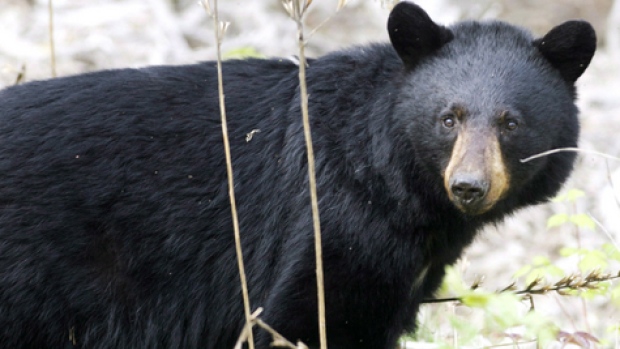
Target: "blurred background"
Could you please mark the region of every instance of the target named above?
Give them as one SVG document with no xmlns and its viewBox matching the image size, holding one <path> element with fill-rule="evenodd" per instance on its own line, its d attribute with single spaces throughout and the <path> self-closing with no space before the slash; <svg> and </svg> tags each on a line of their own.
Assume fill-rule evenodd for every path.
<svg viewBox="0 0 620 349">
<path fill-rule="evenodd" d="M 196 0 L 53 0 L 56 71 L 59 76 L 96 70 L 162 64 L 185 64 L 215 59 L 213 23 Z M 563 190 L 580 189 L 586 194 L 573 202 L 556 202 L 521 211 L 504 223 L 486 230 L 468 250 L 458 268 L 470 283 L 484 274 L 484 286 L 492 290 L 509 285 L 515 272 L 538 256 L 543 256 L 562 268 L 578 271 L 575 260 L 560 255 L 561 248 L 568 246 L 597 249 L 604 243 L 618 244 L 620 237 L 620 162 L 589 154 L 581 154 L 574 174 Z M 582 127 L 581 148 L 620 157 L 620 0 L 557 0 L 545 2 L 530 0 L 425 0 L 417 2 L 437 21 L 446 24 L 465 19 L 500 19 L 529 28 L 537 35 L 542 35 L 562 21 L 579 18 L 590 21 L 597 30 L 599 48 L 591 66 L 578 82 Z M 51 78 L 48 0 L 0 0 L 0 87 L 12 85 L 20 73 L 26 81 Z M 220 0 L 220 18 L 231 23 L 221 48 L 226 56 L 252 55 L 273 56 L 291 56 L 297 53 L 295 24 L 288 17 L 279 0 Z M 314 0 L 306 17 L 307 55 L 314 56 L 353 45 L 387 40 L 385 25 L 388 9 L 380 0 L 349 0 L 346 7 L 336 13 L 337 0 Z M 611 307 L 607 298 L 595 298 L 585 304 L 580 300 L 550 295 L 536 297 L 537 309 L 564 323 L 565 328 L 575 331 L 588 331 L 603 336 L 608 326 L 620 323 L 620 309 Z M 569 225 L 547 228 L 547 221 L 553 214 L 588 214 L 596 223 L 595 227 L 586 228 Z"/>
</svg>

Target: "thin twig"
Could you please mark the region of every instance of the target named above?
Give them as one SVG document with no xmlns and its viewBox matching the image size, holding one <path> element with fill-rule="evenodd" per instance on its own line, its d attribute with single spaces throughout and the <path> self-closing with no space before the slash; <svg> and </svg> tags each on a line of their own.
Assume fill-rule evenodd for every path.
<svg viewBox="0 0 620 349">
<path fill-rule="evenodd" d="M 261 320 L 261 319 L 256 318 L 256 324 L 265 330 L 272 335 L 272 341 L 271 346 L 276 347 L 287 347 L 291 349 L 307 349 L 307 346 L 303 342 L 299 341 L 295 344 L 286 339 L 286 338 L 276 331 L 270 326 Z"/>
<path fill-rule="evenodd" d="M 325 19 L 315 27 L 306 35 L 305 36 L 305 40 L 304 44 L 307 44 L 314 34 L 323 26 L 331 20 L 332 20 L 334 16 L 338 14 L 339 11 L 343 9 L 346 5 L 348 1 L 349 0 L 339 0 L 338 3 L 336 11 L 331 14 Z"/>
<path fill-rule="evenodd" d="M 17 73 L 14 83 L 14 85 L 17 85 L 21 83 L 25 79 L 26 71 L 26 65 L 22 63 L 21 67 Z"/>
<path fill-rule="evenodd" d="M 308 43 L 308 42 L 317 31 L 328 22 L 332 20 L 332 18 L 338 14 L 338 12 L 344 8 L 349 0 L 338 0 L 338 5 L 336 8 L 336 12 L 333 13 L 326 18 L 309 32 L 306 36 L 304 44 Z"/>
<path fill-rule="evenodd" d="M 333 18 L 337 13 L 338 12 L 334 12 L 325 19 L 314 28 L 310 31 L 306 37 L 304 44 L 306 44 L 318 30 Z"/>
<path fill-rule="evenodd" d="M 591 330 L 588 320 L 588 312 L 586 302 L 584 298 L 580 298 L 581 309 L 583 322 L 588 332 L 592 331 Z M 578 249 L 582 249 L 581 236 L 581 230 L 580 226 L 575 224 L 574 227 L 575 235 Z M 571 205 L 573 214 L 574 214 L 578 211 L 576 206 L 577 206 L 576 202 L 572 201 Z M 584 258 L 580 255 L 579 259 L 581 260 Z"/>
<path fill-rule="evenodd" d="M 51 61 L 51 73 L 52 77 L 57 77 L 56 67 L 56 63 L 55 46 L 54 37 L 53 6 L 53 0 L 48 0 L 48 7 L 49 25 L 48 29 L 49 35 L 50 55 Z"/>
<path fill-rule="evenodd" d="M 308 0 L 292 0 L 292 7 L 289 0 L 284 0 L 285 7 L 297 25 L 297 36 L 299 48 L 299 76 L 301 105 L 303 124 L 307 153 L 309 184 L 315 241 L 316 274 L 317 282 L 318 309 L 319 323 L 320 349 L 327 349 L 327 343 L 325 313 L 324 278 L 323 272 L 322 249 L 320 222 L 316 184 L 315 165 L 308 109 L 308 96 L 306 82 L 306 68 L 305 45 L 303 31 L 303 16 L 311 2 Z"/>
<path fill-rule="evenodd" d="M 603 226 L 601 222 L 596 219 L 592 214 L 588 213 L 588 215 L 592 220 L 605 234 L 615 248 L 619 251 L 620 251 L 620 246 L 609 231 Z"/>
<path fill-rule="evenodd" d="M 202 3 L 206 11 L 214 17 L 217 52 L 217 65 L 218 87 L 219 102 L 223 140 L 226 160 L 229 194 L 234 233 L 238 266 L 240 277 L 246 322 L 246 325 L 248 329 L 247 336 L 250 349 L 254 349 L 254 341 L 251 324 L 252 315 L 250 309 L 250 303 L 242 251 L 238 217 L 234 189 L 234 181 L 231 156 L 228 134 L 225 100 L 222 69 L 221 46 L 222 40 L 227 27 L 228 23 L 220 22 L 218 15 L 218 4 L 217 0 L 213 0 L 213 5 L 212 12 L 207 0 L 203 0 Z"/>
<path fill-rule="evenodd" d="M 560 148 L 554 149 L 537 154 L 520 160 L 521 163 L 525 163 L 535 159 L 540 158 L 553 154 L 563 152 L 576 152 L 597 155 L 609 159 L 620 161 L 620 158 L 606 154 L 601 152 L 572 147 L 567 147 L 565 148 Z"/>
<path fill-rule="evenodd" d="M 462 302 L 462 298 L 460 297 L 448 297 L 444 298 L 433 298 L 425 299 L 421 302 L 426 304 L 443 303 L 458 302 Z"/>
<path fill-rule="evenodd" d="M 554 299 L 557 305 L 560 309 L 563 314 L 564 314 L 565 318 L 569 321 L 571 325 L 573 330 L 575 331 L 578 329 L 574 319 L 564 305 L 562 304 L 560 295 L 554 295 L 553 299 Z"/>
<path fill-rule="evenodd" d="M 259 318 L 258 317 L 263 310 L 263 308 L 258 308 L 251 316 L 250 321 L 245 325 L 243 330 L 235 345 L 234 349 L 242 349 L 242 345 L 247 339 L 248 333 L 251 333 L 251 328 L 256 325 L 262 328 L 272 336 L 272 340 L 271 347 L 283 347 L 291 349 L 309 349 L 303 342 L 299 341 L 295 344 L 294 344 L 288 340 L 278 332 Z"/>
<path fill-rule="evenodd" d="M 616 205 L 620 208 L 620 198 L 618 197 L 616 189 L 612 176 L 608 161 L 605 161 L 607 178 L 612 190 Z"/>
<path fill-rule="evenodd" d="M 527 285 L 525 289 L 516 291 L 512 289 L 512 285 L 504 288 L 496 292 L 497 293 L 511 292 L 511 293 L 528 297 L 532 295 L 540 295 L 552 292 L 556 292 L 561 295 L 567 295 L 566 290 L 570 290 L 593 289 L 597 287 L 597 283 L 608 281 L 612 281 L 620 278 L 620 270 L 616 275 L 608 274 L 601 274 L 595 271 L 589 274 L 585 277 L 581 277 L 576 275 L 570 275 L 565 277 L 553 284 L 541 284 L 540 278 Z M 421 303 L 437 303 L 458 302 L 462 302 L 462 297 L 446 297 L 448 298 L 426 299 Z"/>
</svg>

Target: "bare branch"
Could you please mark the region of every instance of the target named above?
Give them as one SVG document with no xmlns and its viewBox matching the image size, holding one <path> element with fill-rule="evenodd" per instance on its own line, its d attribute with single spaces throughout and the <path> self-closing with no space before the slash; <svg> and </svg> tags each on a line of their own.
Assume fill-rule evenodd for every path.
<svg viewBox="0 0 620 349">
<path fill-rule="evenodd" d="M 17 85 L 21 83 L 25 79 L 26 73 L 26 65 L 24 64 L 22 64 L 18 72 L 17 73 L 14 83 L 14 85 Z"/>
<path fill-rule="evenodd" d="M 545 294 L 551 292 L 555 292 L 561 295 L 571 295 L 565 291 L 572 290 L 586 290 L 598 288 L 598 283 L 620 279 L 620 271 L 616 274 L 604 274 L 597 271 L 592 271 L 587 276 L 583 277 L 576 275 L 572 275 L 566 276 L 553 284 L 543 284 L 540 278 L 535 280 L 529 284 L 522 290 L 514 290 L 514 282 L 495 293 L 502 293 L 509 292 L 529 298 L 533 295 Z M 422 303 L 435 303 L 462 302 L 462 297 L 447 297 L 449 298 L 426 299 Z"/>
<path fill-rule="evenodd" d="M 591 214 L 589 212 L 588 215 L 592 220 L 605 234 L 615 248 L 620 251 L 620 244 L 616 241 L 611 233 Z"/>
<path fill-rule="evenodd" d="M 218 87 L 219 103 L 224 147 L 225 153 L 227 172 L 230 203 L 234 231 L 236 252 L 241 284 L 246 322 L 247 333 L 241 333 L 246 336 L 250 349 L 254 349 L 254 341 L 252 331 L 251 321 L 252 317 L 246 277 L 240 236 L 239 225 L 234 188 L 234 181 L 229 139 L 228 133 L 222 70 L 221 45 L 228 23 L 219 21 L 218 13 L 217 0 L 213 0 L 213 8 L 209 4 L 209 0 L 202 0 L 202 3 L 207 13 L 211 14 L 214 21 L 214 25 L 217 48 L 217 65 Z"/>
<path fill-rule="evenodd" d="M 570 147 L 560 148 L 554 149 L 537 154 L 520 160 L 521 163 L 525 163 L 535 159 L 554 154 L 562 152 L 577 152 L 597 155 L 609 159 L 620 161 L 620 158 L 613 156 L 600 152 L 592 150 L 587 150 L 578 148 Z"/>
<path fill-rule="evenodd" d="M 48 29 L 49 35 L 50 55 L 51 63 L 51 73 L 52 77 L 57 77 L 56 66 L 56 56 L 55 52 L 54 31 L 54 24 L 53 19 L 54 15 L 53 8 L 53 0 L 48 0 L 48 13 L 49 25 Z"/>
<path fill-rule="evenodd" d="M 297 35 L 299 50 L 299 75 L 301 107 L 304 132 L 306 142 L 309 184 L 315 241 L 316 270 L 319 324 L 320 345 L 321 349 L 327 349 L 327 344 L 325 312 L 324 277 L 323 272 L 322 249 L 320 222 L 316 184 L 315 164 L 309 118 L 308 103 L 308 97 L 306 81 L 306 64 L 303 19 L 303 15 L 312 1 L 310 0 L 283 0 L 283 4 L 297 25 Z"/>
<path fill-rule="evenodd" d="M 272 341 L 271 346 L 276 347 L 283 347 L 291 349 L 309 349 L 303 342 L 299 341 L 295 344 L 289 341 L 283 336 L 267 324 L 257 317 L 263 312 L 263 308 L 258 308 L 251 316 L 250 321 L 245 325 L 239 338 L 236 343 L 234 349 L 242 349 L 242 345 L 247 339 L 249 334 L 252 327 L 256 325 L 262 328 L 269 333 L 272 337 Z"/>
</svg>

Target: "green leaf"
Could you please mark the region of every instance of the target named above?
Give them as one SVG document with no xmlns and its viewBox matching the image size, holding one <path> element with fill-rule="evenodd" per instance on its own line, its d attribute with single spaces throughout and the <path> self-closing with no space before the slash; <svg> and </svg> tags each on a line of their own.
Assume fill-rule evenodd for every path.
<svg viewBox="0 0 620 349">
<path fill-rule="evenodd" d="M 601 251 L 597 250 L 584 250 L 580 253 L 582 257 L 578 264 L 579 269 L 584 273 L 594 270 L 605 270 L 609 264 L 605 254 Z"/>
<path fill-rule="evenodd" d="M 526 276 L 525 281 L 526 285 L 530 285 L 530 284 L 538 279 L 544 279 L 545 273 L 539 268 L 536 269 L 532 270 L 532 272 Z"/>
<path fill-rule="evenodd" d="M 581 190 L 577 189 L 571 189 L 566 193 L 558 196 L 551 200 L 553 202 L 575 202 L 578 198 L 583 197 L 585 196 L 585 192 Z"/>
<path fill-rule="evenodd" d="M 583 299 L 590 300 L 594 299 L 595 297 L 600 296 L 608 297 L 608 295 L 610 284 L 609 282 L 600 282 L 595 285 L 596 287 L 597 288 L 587 289 L 583 290 L 580 295 Z"/>
<path fill-rule="evenodd" d="M 537 267 L 546 266 L 551 264 L 551 263 L 548 257 L 542 256 L 535 256 L 533 259 L 533 265 Z"/>
<path fill-rule="evenodd" d="M 602 245 L 602 249 L 609 259 L 620 261 L 620 250 L 614 246 L 615 245 L 608 243 L 606 243 Z"/>
<path fill-rule="evenodd" d="M 438 294 L 440 297 L 459 296 L 468 292 L 470 292 L 470 287 L 466 285 L 462 279 L 461 275 L 453 266 L 449 266 L 445 268 L 446 274 L 443 281 L 442 285 Z"/>
<path fill-rule="evenodd" d="M 481 329 L 477 328 L 469 319 L 465 319 L 454 316 L 450 316 L 450 322 L 451 326 L 458 332 L 459 337 L 459 346 L 463 346 L 468 344 L 480 333 Z"/>
<path fill-rule="evenodd" d="M 560 277 L 564 277 L 566 274 L 564 270 L 557 266 L 551 263 L 548 257 L 542 256 L 537 256 L 533 258 L 532 264 L 521 267 L 513 276 L 515 278 L 520 278 L 525 276 L 525 283 L 529 284 L 537 279 L 547 277 L 545 276 Z"/>
<path fill-rule="evenodd" d="M 513 276 L 515 278 L 519 278 L 527 274 L 532 270 L 532 266 L 530 265 L 525 265 L 516 271 Z"/>
<path fill-rule="evenodd" d="M 464 282 L 460 272 L 456 270 L 453 266 L 447 266 L 446 269 L 446 275 L 443 279 L 443 282 L 437 294 L 438 297 L 451 297 L 455 296 L 460 297 L 461 295 L 471 291 L 470 287 Z"/>
<path fill-rule="evenodd" d="M 591 217 L 586 214 L 576 214 L 570 216 L 570 221 L 574 224 L 581 228 L 587 228 L 591 230 L 595 230 L 596 226 L 595 222 L 593 221 Z"/>
<path fill-rule="evenodd" d="M 264 58 L 265 56 L 263 55 L 254 48 L 249 46 L 247 47 L 242 47 L 229 50 L 223 53 L 222 58 L 225 59 L 232 59 L 255 58 Z"/>
<path fill-rule="evenodd" d="M 552 199 L 551 198 L 551 202 L 564 202 L 566 200 L 567 196 L 567 194 L 562 194 L 557 196 Z"/>
<path fill-rule="evenodd" d="M 539 345 L 543 348 L 548 347 L 548 344 L 556 339 L 559 329 L 552 321 L 535 311 L 532 311 L 527 313 L 523 320 L 526 330 L 526 335 L 531 338 L 537 338 Z"/>
<path fill-rule="evenodd" d="M 462 303 L 467 306 L 477 308 L 484 308 L 488 304 L 490 300 L 494 295 L 494 294 L 479 292 L 471 292 L 468 294 L 464 294 L 461 298 Z"/>
<path fill-rule="evenodd" d="M 571 189 L 567 192 L 566 197 L 566 201 L 571 202 L 575 202 L 578 198 L 585 197 L 585 192 L 581 190 L 577 189 Z"/>
<path fill-rule="evenodd" d="M 613 333 L 620 334 L 620 323 L 616 323 L 618 324 L 609 325 L 607 328 L 607 332 L 610 333 L 615 334 Z"/>
<path fill-rule="evenodd" d="M 560 255 L 564 257 L 568 257 L 576 254 L 579 253 L 580 250 L 576 248 L 570 247 L 564 247 L 560 249 Z"/>
<path fill-rule="evenodd" d="M 520 298 L 511 293 L 502 293 L 500 294 L 494 294 L 488 298 L 488 302 L 485 308 L 485 312 L 487 323 L 487 327 L 499 332 L 503 332 L 509 328 L 520 324 L 522 317 L 521 311 L 522 305 Z"/>
<path fill-rule="evenodd" d="M 547 221 L 547 228 L 550 228 L 557 227 L 565 223 L 569 220 L 569 216 L 566 214 L 553 214 Z"/>
<path fill-rule="evenodd" d="M 566 275 L 565 271 L 561 268 L 555 265 L 551 264 L 544 268 L 545 275 L 549 276 L 558 277 L 562 277 Z"/>
</svg>

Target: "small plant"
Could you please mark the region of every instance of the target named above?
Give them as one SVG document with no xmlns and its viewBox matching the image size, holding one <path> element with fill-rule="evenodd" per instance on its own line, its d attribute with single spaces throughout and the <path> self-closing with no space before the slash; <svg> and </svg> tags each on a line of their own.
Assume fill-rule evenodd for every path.
<svg viewBox="0 0 620 349">
<path fill-rule="evenodd" d="M 579 235 L 582 229 L 594 231 L 597 227 L 595 220 L 587 214 L 576 213 L 575 202 L 586 195 L 583 191 L 573 189 L 553 200 L 567 204 L 573 212 L 554 214 L 548 219 L 547 227 L 551 229 L 565 226 L 574 230 L 577 235 L 578 247 L 564 247 L 559 251 L 560 259 L 555 261 L 543 256 L 534 257 L 531 263 L 520 267 L 513 276 L 514 281 L 501 290 L 493 292 L 481 288 L 481 281 L 476 281 L 470 285 L 464 282 L 458 270 L 453 267 L 447 269 L 443 285 L 437 299 L 427 301 L 435 308 L 424 314 L 416 337 L 403 337 L 404 341 L 418 340 L 437 344 L 437 348 L 502 346 L 511 344 L 516 347 L 523 344 L 536 341 L 539 348 L 548 346 L 551 342 L 559 343 L 562 348 L 569 344 L 587 348 L 614 343 L 617 349 L 620 332 L 620 324 L 610 324 L 604 333 L 593 334 L 590 329 L 583 331 L 568 331 L 563 329 L 560 319 L 552 319 L 536 310 L 534 296 L 554 293 L 561 296 L 574 297 L 582 301 L 583 317 L 587 320 L 585 303 L 601 296 L 620 311 L 620 283 L 614 281 L 620 278 L 620 274 L 617 270 L 620 263 L 620 250 L 615 242 L 605 243 L 597 248 L 586 248 L 581 246 Z M 574 271 L 566 271 L 558 266 L 560 261 L 577 266 Z M 604 339 L 599 340 L 597 335 Z"/>
</svg>

